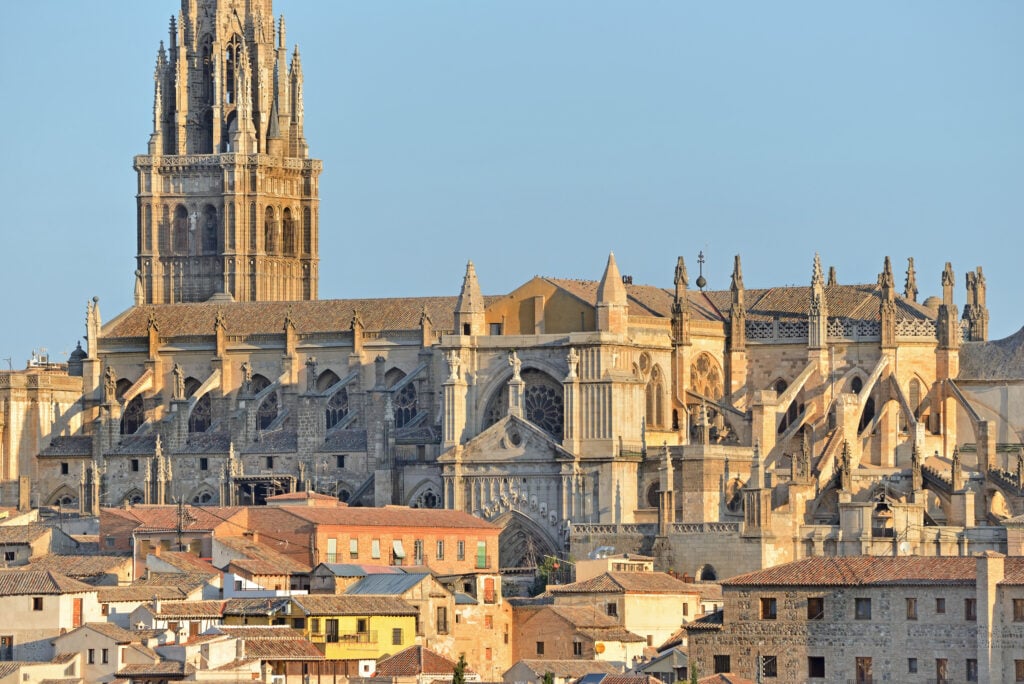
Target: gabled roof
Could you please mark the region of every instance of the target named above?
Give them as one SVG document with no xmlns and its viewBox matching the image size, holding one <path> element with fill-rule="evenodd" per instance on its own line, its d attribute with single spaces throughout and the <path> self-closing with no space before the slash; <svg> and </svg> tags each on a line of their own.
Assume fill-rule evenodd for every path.
<svg viewBox="0 0 1024 684">
<path fill-rule="evenodd" d="M 125 629 L 115 624 L 107 622 L 90 622 L 84 624 L 68 633 L 71 634 L 83 630 L 93 631 L 112 640 L 117 644 L 127 644 L 140 642 L 143 637 L 140 633 Z"/>
<path fill-rule="evenodd" d="M 324 563 L 320 563 L 313 571 L 322 568 L 338 577 L 364 577 L 375 574 L 405 574 L 405 570 L 399 566 L 373 565 L 366 564 Z"/>
<path fill-rule="evenodd" d="M 264 574 L 282 575 L 289 574 L 307 573 L 311 570 L 308 565 L 301 563 L 265 544 L 255 541 L 251 537 L 235 536 L 217 537 L 217 542 L 239 553 L 244 554 L 244 558 L 233 559 L 228 563 L 255 575 Z"/>
<path fill-rule="evenodd" d="M 55 458 L 64 457 L 87 457 L 92 455 L 92 436 L 80 436 L 68 436 L 54 437 L 48 446 L 39 453 L 39 457 L 51 457 Z"/>
<path fill-rule="evenodd" d="M 147 610 L 156 617 L 162 619 L 191 618 L 222 618 L 224 602 L 219 600 L 210 600 L 186 601 L 161 601 L 158 610 L 152 605 L 143 605 Z"/>
<path fill-rule="evenodd" d="M 286 611 L 291 599 L 287 597 L 269 597 L 267 598 L 233 598 L 226 601 L 223 608 L 223 615 L 254 616 L 271 616 L 280 614 Z"/>
<path fill-rule="evenodd" d="M 318 525 L 334 525 L 380 527 L 405 527 L 457 529 L 468 528 L 499 530 L 498 526 L 464 512 L 447 509 L 424 509 L 387 505 L 388 506 L 369 508 L 344 506 L 336 508 L 296 507 L 276 507 L 277 510 L 285 511 L 294 516 Z"/>
<path fill-rule="evenodd" d="M 74 578 L 85 578 L 114 573 L 126 566 L 130 567 L 133 559 L 129 556 L 58 555 L 50 554 L 31 560 L 29 566 L 24 566 L 26 570 L 44 571 L 49 570 Z"/>
<path fill-rule="evenodd" d="M 346 589 L 345 595 L 402 595 L 430 576 L 430 573 L 408 573 L 406 574 L 383 574 L 369 575 L 365 577 Z"/>
<path fill-rule="evenodd" d="M 152 585 L 130 585 L 115 587 L 104 587 L 98 588 L 98 602 L 103 603 L 132 602 L 146 602 L 156 598 L 163 600 L 184 600 L 188 593 L 179 587 Z"/>
<path fill-rule="evenodd" d="M 308 615 L 418 615 L 418 611 L 415 607 L 403 600 L 392 596 L 309 595 L 293 596 L 294 603 Z"/>
<path fill-rule="evenodd" d="M 245 531 L 248 527 L 244 524 L 246 508 L 238 506 L 232 507 L 213 507 L 184 505 L 182 509 L 180 524 L 182 529 L 191 533 L 212 531 L 219 528 L 225 529 L 234 534 Z M 141 533 L 177 531 L 179 523 L 178 506 L 168 505 L 150 505 L 140 504 L 125 508 L 111 508 L 103 509 L 104 513 L 117 516 L 138 524 L 136 531 Z"/>
<path fill-rule="evenodd" d="M 0 596 L 29 595 L 52 595 L 93 592 L 97 592 L 97 588 L 52 571 L 22 571 L 0 571 Z"/>
<path fill-rule="evenodd" d="M 455 671 L 456 663 L 442 655 L 416 644 L 378 662 L 373 677 L 410 677 L 424 674 L 431 675 L 450 675 Z"/>
<path fill-rule="evenodd" d="M 151 676 L 183 676 L 192 674 L 196 671 L 192 665 L 177 661 L 164 660 L 155 663 L 147 664 L 129 664 L 124 666 L 114 676 L 130 679 L 136 677 Z"/>
<path fill-rule="evenodd" d="M 6 525 L 0 526 L 0 544 L 5 545 L 26 544 L 30 544 L 45 536 L 52 534 L 51 528 L 45 525 L 39 524 L 28 524 L 24 525 Z"/>
<path fill-rule="evenodd" d="M 207 560 L 201 558 L 190 552 L 180 551 L 161 551 L 158 556 L 161 561 L 188 574 L 201 575 L 217 575 L 221 572 Z"/>
<path fill-rule="evenodd" d="M 699 594 L 692 586 L 665 573 L 664 572 L 608 572 L 583 581 L 565 585 L 549 585 L 548 590 L 554 595 L 584 593 L 644 593 L 673 594 Z"/>
</svg>

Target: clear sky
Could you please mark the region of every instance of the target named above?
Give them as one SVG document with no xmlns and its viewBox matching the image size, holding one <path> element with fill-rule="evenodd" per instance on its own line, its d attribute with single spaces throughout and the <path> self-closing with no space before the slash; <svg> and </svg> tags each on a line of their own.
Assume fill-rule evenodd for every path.
<svg viewBox="0 0 1024 684">
<path fill-rule="evenodd" d="M 951 260 L 957 272 L 957 305 L 964 305 L 964 272 L 982 264 L 987 278 L 992 338 L 1010 335 L 1024 324 L 1021 268 L 1024 218 L 1024 1 L 711 2 L 578 0 L 425 1 L 420 2 L 277 0 L 274 11 L 286 14 L 289 45 L 299 42 L 305 74 L 306 133 L 313 155 L 325 161 L 321 187 L 321 298 L 457 294 L 467 259 L 474 260 L 485 294 L 506 293 L 535 274 L 598 279 L 610 250 L 635 282 L 671 287 L 676 255 L 684 255 L 694 279 L 697 251 L 704 250 L 709 288 L 727 288 L 734 253 L 742 254 L 747 287 L 809 283 L 814 252 L 837 269 L 839 282 L 873 282 L 889 254 L 901 289 L 907 256 L 915 256 L 921 297 L 939 293 L 942 264 Z M 156 52 L 178 0 L 40 0 L 4 3 L 0 31 L 0 81 L 2 290 L 6 324 L 0 330 L 0 357 L 22 368 L 32 348 L 44 345 L 60 361 L 84 332 L 85 302 L 96 294 L 106 321 L 131 304 L 135 253 L 135 154 L 144 153 L 152 123 L 152 76 Z"/>
</svg>

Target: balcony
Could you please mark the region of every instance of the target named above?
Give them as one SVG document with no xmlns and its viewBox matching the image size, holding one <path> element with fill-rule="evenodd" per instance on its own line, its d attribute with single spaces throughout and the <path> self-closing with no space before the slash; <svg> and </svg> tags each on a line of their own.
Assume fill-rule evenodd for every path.
<svg viewBox="0 0 1024 684">
<path fill-rule="evenodd" d="M 327 643 L 355 644 L 374 644 L 378 643 L 378 636 L 377 630 L 373 630 L 365 632 L 342 634 L 327 634 L 325 639 Z"/>
</svg>

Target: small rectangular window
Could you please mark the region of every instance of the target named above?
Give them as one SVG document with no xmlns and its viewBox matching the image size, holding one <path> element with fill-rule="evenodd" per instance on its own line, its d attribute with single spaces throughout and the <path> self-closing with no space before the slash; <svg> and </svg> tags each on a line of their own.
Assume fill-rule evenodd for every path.
<svg viewBox="0 0 1024 684">
<path fill-rule="evenodd" d="M 380 539 L 372 539 L 371 542 L 371 558 L 375 559 L 379 559 L 381 555 L 380 546 Z"/>
<path fill-rule="evenodd" d="M 688 616 L 688 607 L 689 609 L 688 603 L 684 602 L 682 605 L 682 614 L 684 617 Z"/>
<path fill-rule="evenodd" d="M 545 652 L 544 643 L 543 641 L 536 641 L 536 655 L 544 655 Z"/>
<path fill-rule="evenodd" d="M 488 648 L 485 648 L 485 660 L 489 661 L 492 660 L 492 650 L 490 647 L 486 647 Z"/>
<path fill-rule="evenodd" d="M 824 619 L 824 597 L 809 597 L 807 605 L 807 620 L 820 620 Z"/>
<path fill-rule="evenodd" d="M 402 628 L 393 628 L 392 633 L 392 645 L 399 646 L 403 644 L 403 632 Z"/>
<path fill-rule="evenodd" d="M 488 567 L 488 560 L 486 542 L 484 541 L 477 541 L 476 566 L 477 569 L 483 569 Z"/>
<path fill-rule="evenodd" d="M 871 620 L 871 598 L 855 598 L 855 620 Z"/>
<path fill-rule="evenodd" d="M 502 335 L 502 323 L 490 323 L 489 326 L 490 331 L 490 335 L 495 336 Z"/>
<path fill-rule="evenodd" d="M 64 475 L 68 475 L 69 473 L 69 464 L 66 462 L 62 462 L 60 466 L 61 468 L 61 474 Z"/>
<path fill-rule="evenodd" d="M 209 468 L 209 462 L 207 457 L 199 457 L 199 469 L 202 471 L 207 471 Z"/>
<path fill-rule="evenodd" d="M 935 662 L 935 678 L 937 684 L 942 684 L 948 681 L 948 661 L 944 658 L 938 658 Z"/>
<path fill-rule="evenodd" d="M 345 468 L 345 455 L 336 455 L 336 464 L 337 468 L 341 469 Z"/>
<path fill-rule="evenodd" d="M 465 559 L 465 543 L 462 539 L 457 542 L 456 557 L 457 560 L 462 561 Z"/>
<path fill-rule="evenodd" d="M 945 598 L 936 598 L 936 614 L 944 614 L 946 611 L 946 605 Z"/>
<path fill-rule="evenodd" d="M 4 557 L 5 561 L 10 562 L 15 561 L 16 555 L 16 551 L 4 551 Z"/>
<path fill-rule="evenodd" d="M 484 625 L 486 629 L 493 629 L 493 615 L 486 615 L 484 621 Z"/>
<path fill-rule="evenodd" d="M 825 658 L 821 656 L 808 656 L 808 676 L 814 678 L 825 678 Z"/>
<path fill-rule="evenodd" d="M 309 622 L 310 626 L 310 632 L 313 634 L 320 634 L 320 618 L 311 618 Z"/>
<path fill-rule="evenodd" d="M 760 598 L 761 610 L 761 620 L 775 620 L 777 617 L 777 602 L 776 598 L 769 598 Z"/>
<path fill-rule="evenodd" d="M 978 664 L 976 659 L 967 659 L 965 663 L 965 668 L 966 680 L 970 682 L 974 682 L 978 681 Z"/>
<path fill-rule="evenodd" d="M 583 646 L 582 642 L 578 641 L 573 641 L 573 654 L 575 657 L 579 657 L 583 655 Z"/>
<path fill-rule="evenodd" d="M 1013 622 L 1024 622 L 1024 599 L 1013 599 Z"/>
<path fill-rule="evenodd" d="M 768 678 L 773 678 L 778 677 L 778 667 L 777 656 L 773 655 L 763 655 L 761 662 L 761 668 L 762 676 Z"/>
<path fill-rule="evenodd" d="M 109 653 L 107 648 L 103 648 L 101 651 L 101 663 L 106 665 L 109 661 Z"/>
<path fill-rule="evenodd" d="M 609 616 L 616 617 L 618 616 L 617 607 L 617 602 L 606 602 L 606 614 Z"/>
<path fill-rule="evenodd" d="M 721 673 L 731 673 L 730 656 L 726 654 L 727 655 L 713 655 L 713 662 L 714 674 Z"/>
<path fill-rule="evenodd" d="M 274 467 L 274 457 L 272 456 L 267 456 L 265 460 L 266 468 L 269 469 L 273 469 Z"/>
<path fill-rule="evenodd" d="M 414 563 L 417 565 L 422 565 L 425 559 L 424 556 L 424 541 L 421 539 L 415 539 L 414 542 Z"/>
<path fill-rule="evenodd" d="M 87 654 L 87 660 L 88 664 L 95 664 L 95 649 L 89 648 Z"/>
<path fill-rule="evenodd" d="M 966 598 L 964 602 L 964 619 L 967 621 L 977 621 L 977 602 L 975 598 Z"/>
<path fill-rule="evenodd" d="M 137 459 L 131 459 L 130 465 L 132 473 L 133 472 L 138 472 L 139 470 L 139 460 Z"/>
<path fill-rule="evenodd" d="M 438 540 L 436 544 L 436 560 L 444 560 L 444 540 Z"/>
<path fill-rule="evenodd" d="M 906 600 L 906 620 L 918 620 L 917 609 L 917 599 L 909 596 Z"/>
<path fill-rule="evenodd" d="M 43 604 L 43 597 L 39 596 L 40 597 L 33 597 L 33 611 L 41 611 L 44 609 Z"/>
<path fill-rule="evenodd" d="M 918 662 L 917 658 L 908 658 L 908 673 L 914 674 L 918 672 Z"/>
<path fill-rule="evenodd" d="M 243 589 L 243 580 L 241 579 L 236 579 L 234 582 L 234 587 L 235 591 L 242 591 Z"/>
<path fill-rule="evenodd" d="M 351 559 L 358 559 L 359 554 L 358 543 L 358 539 L 354 538 L 350 538 L 349 550 Z"/>
</svg>

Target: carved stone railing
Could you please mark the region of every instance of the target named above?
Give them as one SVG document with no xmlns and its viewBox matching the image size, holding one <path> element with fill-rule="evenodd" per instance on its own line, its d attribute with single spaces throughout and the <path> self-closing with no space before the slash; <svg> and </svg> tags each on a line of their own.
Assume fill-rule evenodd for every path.
<svg viewBox="0 0 1024 684">
<path fill-rule="evenodd" d="M 937 335 L 936 323 L 934 320 L 922 319 L 905 319 L 896 322 L 895 333 L 897 337 L 920 338 L 935 339 Z"/>
<path fill-rule="evenodd" d="M 737 534 L 740 530 L 740 523 L 736 522 L 705 522 L 701 523 L 673 523 L 670 527 L 670 534 Z"/>
<path fill-rule="evenodd" d="M 630 535 L 653 536 L 657 534 L 657 525 L 651 524 L 624 524 L 578 523 L 571 526 L 573 535 Z"/>
<path fill-rule="evenodd" d="M 846 318 L 829 318 L 827 325 L 827 332 L 828 338 L 860 340 L 861 339 L 871 340 L 880 338 L 880 325 L 879 321 L 858 320 Z"/>
</svg>

